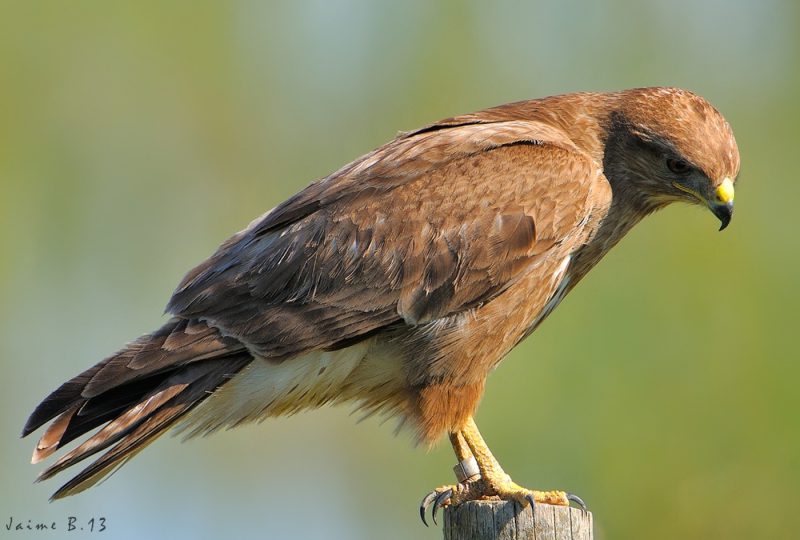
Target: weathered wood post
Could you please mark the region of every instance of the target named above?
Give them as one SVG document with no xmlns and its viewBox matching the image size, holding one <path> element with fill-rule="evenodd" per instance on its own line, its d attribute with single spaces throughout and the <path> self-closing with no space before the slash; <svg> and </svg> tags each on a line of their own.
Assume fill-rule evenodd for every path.
<svg viewBox="0 0 800 540">
<path fill-rule="evenodd" d="M 578 508 L 537 504 L 533 514 L 529 506 L 523 509 L 513 501 L 468 501 L 455 507 L 448 506 L 444 510 L 443 533 L 446 540 L 593 540 L 591 513 Z"/>
</svg>

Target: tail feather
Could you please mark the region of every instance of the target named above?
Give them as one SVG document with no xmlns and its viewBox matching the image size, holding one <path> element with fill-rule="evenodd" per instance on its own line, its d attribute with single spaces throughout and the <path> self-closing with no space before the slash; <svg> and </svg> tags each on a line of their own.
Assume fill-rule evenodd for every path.
<svg viewBox="0 0 800 540">
<path fill-rule="evenodd" d="M 171 385 L 167 383 L 166 387 L 160 387 L 142 401 L 137 403 L 108 423 L 95 434 L 40 473 L 37 481 L 45 480 L 80 461 L 113 444 L 130 432 L 162 405 L 186 388 L 187 383 L 179 383 Z"/>
<path fill-rule="evenodd" d="M 82 390 L 91 379 L 101 368 L 104 360 L 63 384 L 46 397 L 35 409 L 28 419 L 22 431 L 22 437 L 27 436 L 50 420 L 68 411 L 80 400 Z"/>
<path fill-rule="evenodd" d="M 68 428 L 74 416 L 76 411 L 80 408 L 80 404 L 76 404 L 75 406 L 61 414 L 47 429 L 38 442 L 33 454 L 31 461 L 34 464 L 39 462 L 53 453 L 63 443 L 64 435 Z"/>
<path fill-rule="evenodd" d="M 76 416 L 81 419 L 86 418 L 94 418 L 109 413 L 118 412 L 127 407 L 131 402 L 141 398 L 161 382 L 164 378 L 164 372 L 159 374 L 123 384 L 93 398 L 86 399 L 76 413 Z"/>
<path fill-rule="evenodd" d="M 242 354 L 223 361 L 218 361 L 218 366 L 200 375 L 198 379 L 150 414 L 134 429 L 122 437 L 120 441 L 107 452 L 56 491 L 52 496 L 53 500 L 78 493 L 94 485 L 105 476 L 129 460 L 188 412 L 209 396 L 214 389 L 252 360 L 251 356 Z M 198 365 L 195 369 L 202 370 Z"/>
<path fill-rule="evenodd" d="M 124 382 L 136 380 L 168 370 L 172 370 L 177 365 L 219 357 L 236 350 L 242 350 L 243 346 L 236 339 L 223 337 L 216 329 L 199 322 L 175 318 L 152 334 L 144 336 L 120 353 L 105 362 L 87 383 L 82 392 L 83 397 L 89 398 L 97 396 L 119 386 Z M 186 334 L 187 328 L 196 328 L 201 325 L 205 327 L 203 331 Z"/>
<path fill-rule="evenodd" d="M 86 400 L 78 400 L 75 406 L 66 411 L 53 422 L 42 437 L 32 459 L 32 463 L 37 463 L 73 440 L 114 418 L 132 403 L 139 401 L 152 387 L 163 379 L 163 374 L 156 379 L 148 378 L 123 385 L 119 388 L 113 389 L 97 397 Z"/>
<path fill-rule="evenodd" d="M 23 437 L 53 419 L 38 443 L 31 460 L 35 463 L 49 456 L 69 442 L 99 426 L 104 427 L 42 472 L 37 480 L 44 480 L 102 450 L 110 449 L 56 492 L 52 498 L 61 498 L 84 490 L 124 463 L 206 398 L 254 359 L 238 341 L 220 336 L 216 330 L 196 321 L 190 322 L 174 319 L 155 333 L 142 337 L 112 357 L 108 358 L 65 383 L 50 395 L 36 408 L 23 429 Z"/>
<path fill-rule="evenodd" d="M 22 432 L 23 438 L 50 420 L 72 408 L 79 401 L 86 402 L 98 396 L 105 395 L 99 402 L 105 406 L 114 402 L 109 392 L 122 393 L 118 397 L 122 403 L 126 402 L 136 390 L 141 390 L 140 396 L 153 385 L 144 380 L 173 370 L 176 366 L 218 357 L 244 349 L 236 339 L 221 336 L 217 330 L 197 321 L 189 321 L 175 318 L 153 333 L 142 336 L 115 354 L 105 359 L 62 385 L 43 400 L 30 416 Z M 126 383 L 141 383 L 131 385 Z"/>
</svg>

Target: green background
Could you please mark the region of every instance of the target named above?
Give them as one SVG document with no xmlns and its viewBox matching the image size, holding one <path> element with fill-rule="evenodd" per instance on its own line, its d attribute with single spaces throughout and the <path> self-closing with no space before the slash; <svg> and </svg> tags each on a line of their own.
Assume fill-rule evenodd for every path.
<svg viewBox="0 0 800 540">
<path fill-rule="evenodd" d="M 733 125 L 743 157 L 734 222 L 721 234 L 715 217 L 697 208 L 673 206 L 640 224 L 581 284 L 545 324 L 492 374 L 477 420 L 496 455 L 518 482 L 530 487 L 567 489 L 583 496 L 595 513 L 596 539 L 789 538 L 798 530 L 800 470 L 798 315 L 798 154 L 800 146 L 800 4 L 791 1 L 531 2 L 317 2 L 1 2 L 0 7 L 0 377 L 0 526 L 14 519 L 57 522 L 63 531 L 67 516 L 106 518 L 106 538 L 440 538 L 441 531 L 422 527 L 415 512 L 424 492 L 451 479 L 452 454 L 447 443 L 427 452 L 373 419 L 359 425 L 346 407 L 311 412 L 182 444 L 176 438 L 162 438 L 102 485 L 71 499 L 47 504 L 59 481 L 31 484 L 39 468 L 27 465 L 35 440 L 17 438 L 27 413 L 55 386 L 165 319 L 159 313 L 184 272 L 212 252 L 222 240 L 305 185 L 404 131 L 444 117 L 510 101 L 578 90 L 611 90 L 634 86 L 678 85 L 711 99 Z M 1 526 L 0 537 L 56 537 L 60 534 L 9 533 Z"/>
</svg>

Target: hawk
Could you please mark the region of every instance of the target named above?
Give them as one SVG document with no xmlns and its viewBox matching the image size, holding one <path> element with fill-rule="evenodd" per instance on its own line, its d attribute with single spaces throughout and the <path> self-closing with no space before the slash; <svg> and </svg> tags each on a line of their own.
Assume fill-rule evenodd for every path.
<svg viewBox="0 0 800 540">
<path fill-rule="evenodd" d="M 697 203 L 709 208 L 725 228 L 731 219 L 740 158 L 731 128 L 721 114 L 699 95 L 677 88 L 642 88 L 610 93 L 576 93 L 508 104 L 447 119 L 404 134 L 323 178 L 253 221 L 184 277 L 166 307 L 171 317 L 160 329 L 143 336 L 60 386 L 35 408 L 23 430 L 24 437 L 51 420 L 32 454 L 35 464 L 73 440 L 101 428 L 39 474 L 43 480 L 103 450 L 103 454 L 53 494 L 54 499 L 83 491 L 173 426 L 192 436 L 329 404 L 350 402 L 365 413 L 394 416 L 426 445 L 448 434 L 458 460 L 456 484 L 435 489 L 422 500 L 421 513 L 487 495 L 528 503 L 568 504 L 581 499 L 561 491 L 531 491 L 513 482 L 490 452 L 472 419 L 489 373 L 514 346 L 531 334 L 598 261 L 642 218 L 674 201 Z"/>
</svg>

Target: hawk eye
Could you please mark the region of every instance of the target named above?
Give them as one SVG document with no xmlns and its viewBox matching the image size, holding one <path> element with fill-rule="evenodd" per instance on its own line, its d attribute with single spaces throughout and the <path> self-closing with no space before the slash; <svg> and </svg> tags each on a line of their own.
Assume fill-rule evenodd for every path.
<svg viewBox="0 0 800 540">
<path fill-rule="evenodd" d="M 668 158 L 666 162 L 668 169 L 672 172 L 676 174 L 684 174 L 690 172 L 691 166 L 684 160 Z"/>
</svg>

